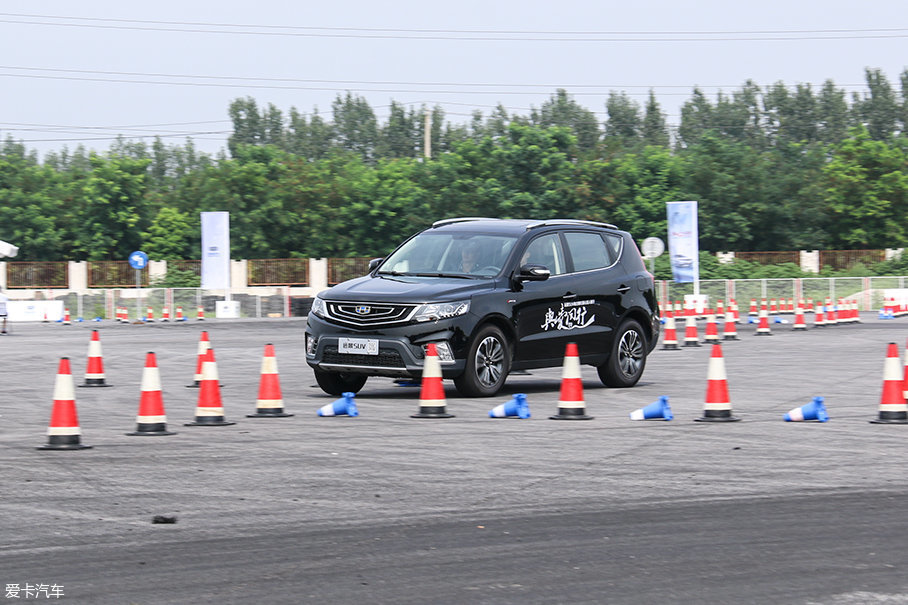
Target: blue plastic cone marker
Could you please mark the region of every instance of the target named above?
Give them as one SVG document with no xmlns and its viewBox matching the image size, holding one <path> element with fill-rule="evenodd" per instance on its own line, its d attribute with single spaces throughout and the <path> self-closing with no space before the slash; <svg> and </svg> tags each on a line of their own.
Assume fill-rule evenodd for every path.
<svg viewBox="0 0 908 605">
<path fill-rule="evenodd" d="M 673 414 L 669 405 L 667 396 L 661 396 L 658 400 L 643 408 L 638 409 L 630 413 L 630 420 L 662 420 L 669 421 L 673 419 Z"/>
<path fill-rule="evenodd" d="M 489 411 L 489 417 L 495 418 L 516 417 L 523 419 L 531 418 L 531 415 L 525 394 L 519 393 L 514 395 L 510 401 L 499 405 Z"/>
<path fill-rule="evenodd" d="M 354 400 L 355 394 L 351 392 L 345 392 L 341 398 L 336 400 L 330 404 L 327 404 L 318 410 L 318 416 L 339 416 L 344 415 L 354 417 L 358 416 L 358 411 Z"/>
<path fill-rule="evenodd" d="M 811 403 L 793 409 L 784 415 L 784 420 L 788 422 L 811 421 L 826 422 L 830 419 L 825 407 L 823 397 L 815 397 Z"/>
</svg>

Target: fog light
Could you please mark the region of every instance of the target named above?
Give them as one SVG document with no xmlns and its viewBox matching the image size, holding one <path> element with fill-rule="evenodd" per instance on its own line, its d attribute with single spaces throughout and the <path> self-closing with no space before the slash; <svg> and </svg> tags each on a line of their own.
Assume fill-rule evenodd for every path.
<svg viewBox="0 0 908 605">
<path fill-rule="evenodd" d="M 305 341 L 306 349 L 306 355 L 309 357 L 314 357 L 316 353 L 317 347 L 318 339 L 308 334 L 305 335 L 306 343 Z"/>
<path fill-rule="evenodd" d="M 440 363 L 454 363 L 454 358 L 453 353 L 448 342 L 446 341 L 440 341 L 434 343 L 436 347 L 437 355 Z M 424 352 L 426 353 L 427 345 L 423 345 Z"/>
</svg>

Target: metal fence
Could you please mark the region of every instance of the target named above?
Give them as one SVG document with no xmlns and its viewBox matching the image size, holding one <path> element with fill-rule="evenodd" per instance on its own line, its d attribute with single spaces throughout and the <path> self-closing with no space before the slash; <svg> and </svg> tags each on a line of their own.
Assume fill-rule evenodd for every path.
<svg viewBox="0 0 908 605">
<path fill-rule="evenodd" d="M 329 286 L 336 285 L 349 279 L 366 275 L 369 271 L 368 266 L 373 257 L 356 257 L 354 258 L 329 258 L 327 263 L 328 281 Z"/>
<path fill-rule="evenodd" d="M 881 250 L 819 250 L 820 269 L 828 267 L 834 270 L 844 270 L 849 269 L 858 264 L 869 266 L 885 261 L 885 251 Z"/>
<path fill-rule="evenodd" d="M 64 261 L 56 262 L 36 262 L 21 261 L 19 262 L 7 262 L 7 288 L 25 288 L 29 289 L 40 288 L 68 288 L 69 278 L 68 263 Z"/>
<path fill-rule="evenodd" d="M 247 263 L 247 282 L 249 286 L 309 286 L 309 260 L 302 258 L 292 258 L 290 259 L 250 259 Z"/>
<path fill-rule="evenodd" d="M 173 270 L 189 272 L 198 277 L 201 277 L 201 260 L 167 260 L 167 267 L 168 271 Z"/>
<path fill-rule="evenodd" d="M 800 264 L 800 253 L 797 251 L 776 251 L 774 252 L 734 252 L 735 259 L 766 265 L 771 265 L 787 263 Z"/>
<path fill-rule="evenodd" d="M 859 310 L 864 311 L 879 310 L 883 306 L 885 291 L 893 289 L 904 289 L 908 280 L 906 276 L 891 277 L 790 278 L 722 280 L 702 280 L 699 285 L 699 294 L 708 296 L 711 304 L 717 300 L 727 301 L 735 298 L 740 308 L 752 299 L 811 299 L 815 301 L 849 299 L 857 301 Z M 659 280 L 657 285 L 660 301 L 682 301 L 686 295 L 693 295 L 693 283 L 682 284 Z"/>
<path fill-rule="evenodd" d="M 290 287 L 276 287 L 257 287 L 253 293 L 248 289 L 239 289 L 232 292 L 197 288 L 99 288 L 84 292 L 61 292 L 48 289 L 40 289 L 31 296 L 17 296 L 16 289 L 7 291 L 11 300 L 40 301 L 61 301 L 75 318 L 81 317 L 86 321 L 96 318 L 115 319 L 118 308 L 125 308 L 131 320 L 146 319 L 150 315 L 158 322 L 166 310 L 172 322 L 180 311 L 186 320 L 195 321 L 200 310 L 205 318 L 215 318 L 219 302 L 229 300 L 238 305 L 239 318 L 274 318 L 306 315 L 311 307 L 312 296 L 292 295 Z M 816 304 L 842 299 L 855 300 L 860 311 L 877 311 L 883 308 L 887 290 L 904 289 L 908 286 L 908 276 L 895 277 L 869 277 L 730 280 L 705 280 L 700 282 L 699 294 L 708 296 L 710 307 L 720 300 L 728 302 L 734 299 L 742 310 L 747 309 L 751 300 L 812 299 Z M 684 301 L 686 295 L 693 295 L 693 284 L 679 284 L 669 281 L 657 281 L 658 298 L 663 302 Z"/>
<path fill-rule="evenodd" d="M 116 319 L 119 311 L 125 311 L 129 321 L 146 321 L 150 318 L 155 322 L 161 322 L 165 314 L 172 323 L 180 316 L 186 321 L 197 321 L 200 314 L 205 319 L 216 318 L 218 304 L 227 298 L 226 290 L 204 290 L 200 288 L 117 288 L 103 289 L 99 288 L 84 293 L 64 292 L 57 293 L 42 291 L 31 297 L 16 296 L 16 292 L 11 290 L 9 296 L 11 301 L 56 301 L 62 303 L 61 309 L 68 309 L 74 321 L 109 320 Z M 274 318 L 305 316 L 311 306 L 311 298 L 290 296 L 288 287 L 262 287 L 254 294 L 243 292 L 231 293 L 230 300 L 238 305 L 238 319 Z"/>
<path fill-rule="evenodd" d="M 88 261 L 88 288 L 130 287 L 135 288 L 137 284 L 137 270 L 139 287 L 148 287 L 148 267 L 138 270 L 131 268 L 128 261 Z"/>
</svg>

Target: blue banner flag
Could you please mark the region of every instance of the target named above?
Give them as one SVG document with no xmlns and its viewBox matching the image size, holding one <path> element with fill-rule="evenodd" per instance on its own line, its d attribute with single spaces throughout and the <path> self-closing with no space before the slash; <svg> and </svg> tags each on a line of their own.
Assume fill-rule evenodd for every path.
<svg viewBox="0 0 908 605">
<path fill-rule="evenodd" d="M 668 234 L 668 243 L 672 270 L 675 282 L 682 283 L 699 282 L 699 266 L 698 259 L 699 253 L 697 207 L 697 201 L 667 202 Z"/>
</svg>

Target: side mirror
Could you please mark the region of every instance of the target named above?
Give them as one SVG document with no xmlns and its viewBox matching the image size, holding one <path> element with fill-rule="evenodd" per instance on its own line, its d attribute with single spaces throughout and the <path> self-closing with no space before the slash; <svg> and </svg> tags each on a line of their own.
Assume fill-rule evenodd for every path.
<svg viewBox="0 0 908 605">
<path fill-rule="evenodd" d="M 375 268 L 385 259 L 383 258 L 374 258 L 369 261 L 368 268 L 370 273 L 375 270 Z"/>
<path fill-rule="evenodd" d="M 521 281 L 545 281 L 550 277 L 551 273 L 547 266 L 536 264 L 527 264 L 520 267 L 518 275 L 518 279 Z"/>
</svg>

